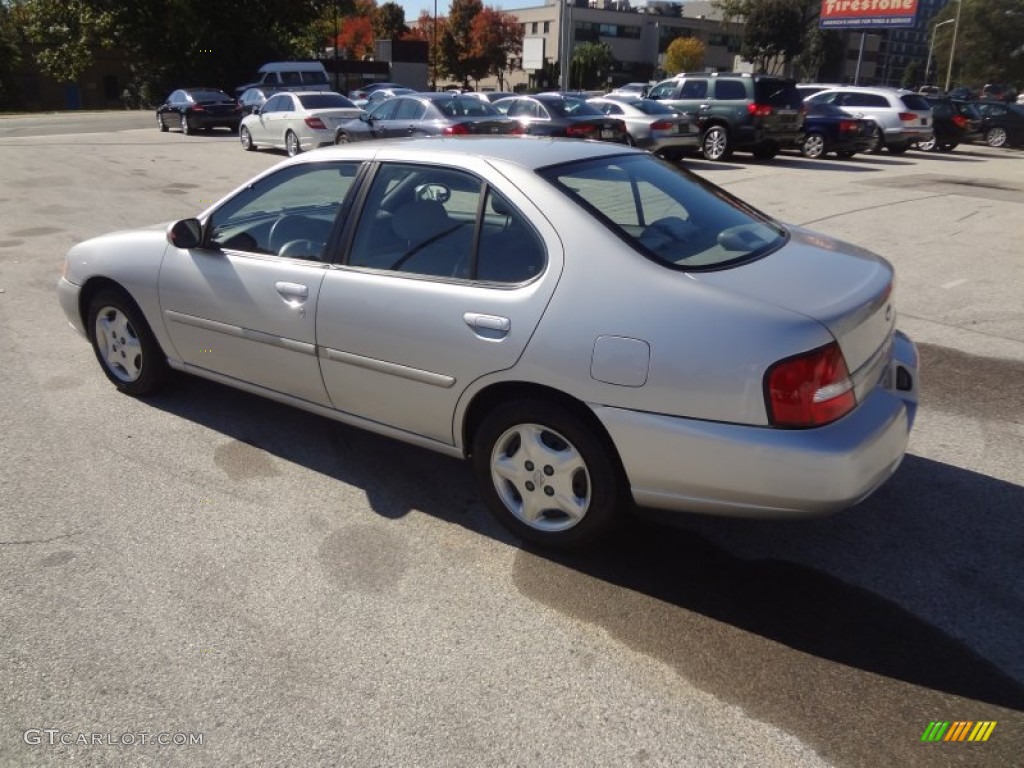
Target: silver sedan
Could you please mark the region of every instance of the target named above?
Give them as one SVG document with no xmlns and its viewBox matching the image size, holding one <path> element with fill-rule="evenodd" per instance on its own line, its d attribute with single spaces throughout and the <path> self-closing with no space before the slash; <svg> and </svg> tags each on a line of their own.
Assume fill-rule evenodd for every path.
<svg viewBox="0 0 1024 768">
<path fill-rule="evenodd" d="M 700 145 L 700 132 L 697 123 L 692 117 L 680 113 L 670 107 L 655 100 L 625 96 L 591 98 L 587 101 L 605 114 L 624 121 L 630 144 L 671 159 L 677 159 L 684 154 L 698 149 Z"/>
<path fill-rule="evenodd" d="M 673 510 L 756 517 L 798 517 L 838 511 L 863 499 L 895 472 L 904 454 L 917 407 L 918 366 L 915 345 L 895 328 L 892 267 L 878 255 L 771 219 L 698 177 L 637 150 L 607 143 L 541 138 L 434 138 L 342 146 L 287 160 L 243 185 L 197 217 L 147 229 L 105 235 L 72 246 L 57 292 L 68 322 L 90 342 L 103 372 L 120 392 L 140 397 L 156 391 L 172 370 L 204 377 L 331 418 L 471 461 L 483 497 L 497 518 L 523 539 L 551 546 L 580 546 L 608 533 L 634 504 Z"/>
</svg>

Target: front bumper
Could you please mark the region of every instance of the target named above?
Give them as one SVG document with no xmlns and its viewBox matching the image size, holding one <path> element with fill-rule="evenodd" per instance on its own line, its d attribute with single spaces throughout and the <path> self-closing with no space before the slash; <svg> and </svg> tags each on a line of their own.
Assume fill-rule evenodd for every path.
<svg viewBox="0 0 1024 768">
<path fill-rule="evenodd" d="M 61 277 L 56 286 L 59 303 L 69 323 L 78 333 L 87 338 L 87 334 L 80 311 L 79 302 L 81 287 Z"/>
<path fill-rule="evenodd" d="M 905 454 L 917 406 L 917 352 L 910 339 L 898 332 L 894 341 L 894 356 L 887 379 L 906 388 L 902 390 L 878 386 L 850 414 L 834 423 L 814 429 L 790 430 L 712 422 L 598 406 L 593 408 L 618 449 L 636 502 L 641 506 L 730 516 L 771 518 L 806 517 L 837 512 L 866 498 L 895 472 Z"/>
</svg>

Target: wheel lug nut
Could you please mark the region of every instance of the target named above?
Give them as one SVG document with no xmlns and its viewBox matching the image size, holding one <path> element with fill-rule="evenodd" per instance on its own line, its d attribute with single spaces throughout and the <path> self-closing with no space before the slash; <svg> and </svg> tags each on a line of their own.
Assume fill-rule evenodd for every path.
<svg viewBox="0 0 1024 768">
<path fill-rule="evenodd" d="M 553 487 L 549 486 L 545 486 L 544 489 L 544 493 L 549 497 L 554 495 L 554 491 Z"/>
<path fill-rule="evenodd" d="M 553 467 L 549 466 L 551 465 L 546 465 L 543 469 L 544 474 L 549 477 L 553 475 L 554 473 Z"/>
<path fill-rule="evenodd" d="M 525 484 L 526 489 L 531 492 L 535 490 L 535 486 L 533 482 L 529 481 L 528 480 Z"/>
<path fill-rule="evenodd" d="M 525 469 L 528 471 L 533 471 L 535 466 L 532 461 L 526 461 L 525 464 Z"/>
</svg>

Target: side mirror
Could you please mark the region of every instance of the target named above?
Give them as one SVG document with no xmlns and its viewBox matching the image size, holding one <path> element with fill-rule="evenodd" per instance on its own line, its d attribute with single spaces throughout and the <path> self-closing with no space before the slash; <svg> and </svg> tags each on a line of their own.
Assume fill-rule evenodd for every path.
<svg viewBox="0 0 1024 768">
<path fill-rule="evenodd" d="M 174 223 L 168 228 L 167 237 L 169 244 L 181 249 L 190 249 L 197 248 L 201 245 L 202 239 L 202 226 L 198 219 L 192 218 L 178 221 Z"/>
</svg>

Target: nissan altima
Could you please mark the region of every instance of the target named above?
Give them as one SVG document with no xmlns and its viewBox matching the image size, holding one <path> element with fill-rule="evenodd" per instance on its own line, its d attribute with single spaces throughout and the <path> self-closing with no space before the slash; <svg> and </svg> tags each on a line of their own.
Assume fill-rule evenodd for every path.
<svg viewBox="0 0 1024 768">
<path fill-rule="evenodd" d="M 457 137 L 356 144 L 299 155 L 257 176 L 192 219 L 97 237 L 71 247 L 58 285 L 59 301 L 71 325 L 91 343 L 102 371 L 119 391 L 136 397 L 155 392 L 173 370 L 201 376 L 330 418 L 471 461 L 484 501 L 500 521 L 523 539 L 550 546 L 582 546 L 608 533 L 633 506 L 751 517 L 800 517 L 839 511 L 865 498 L 892 475 L 904 455 L 917 407 L 918 367 L 915 345 L 896 329 L 892 265 L 868 251 L 773 219 L 702 179 L 638 150 L 613 143 L 543 138 Z"/>
</svg>

